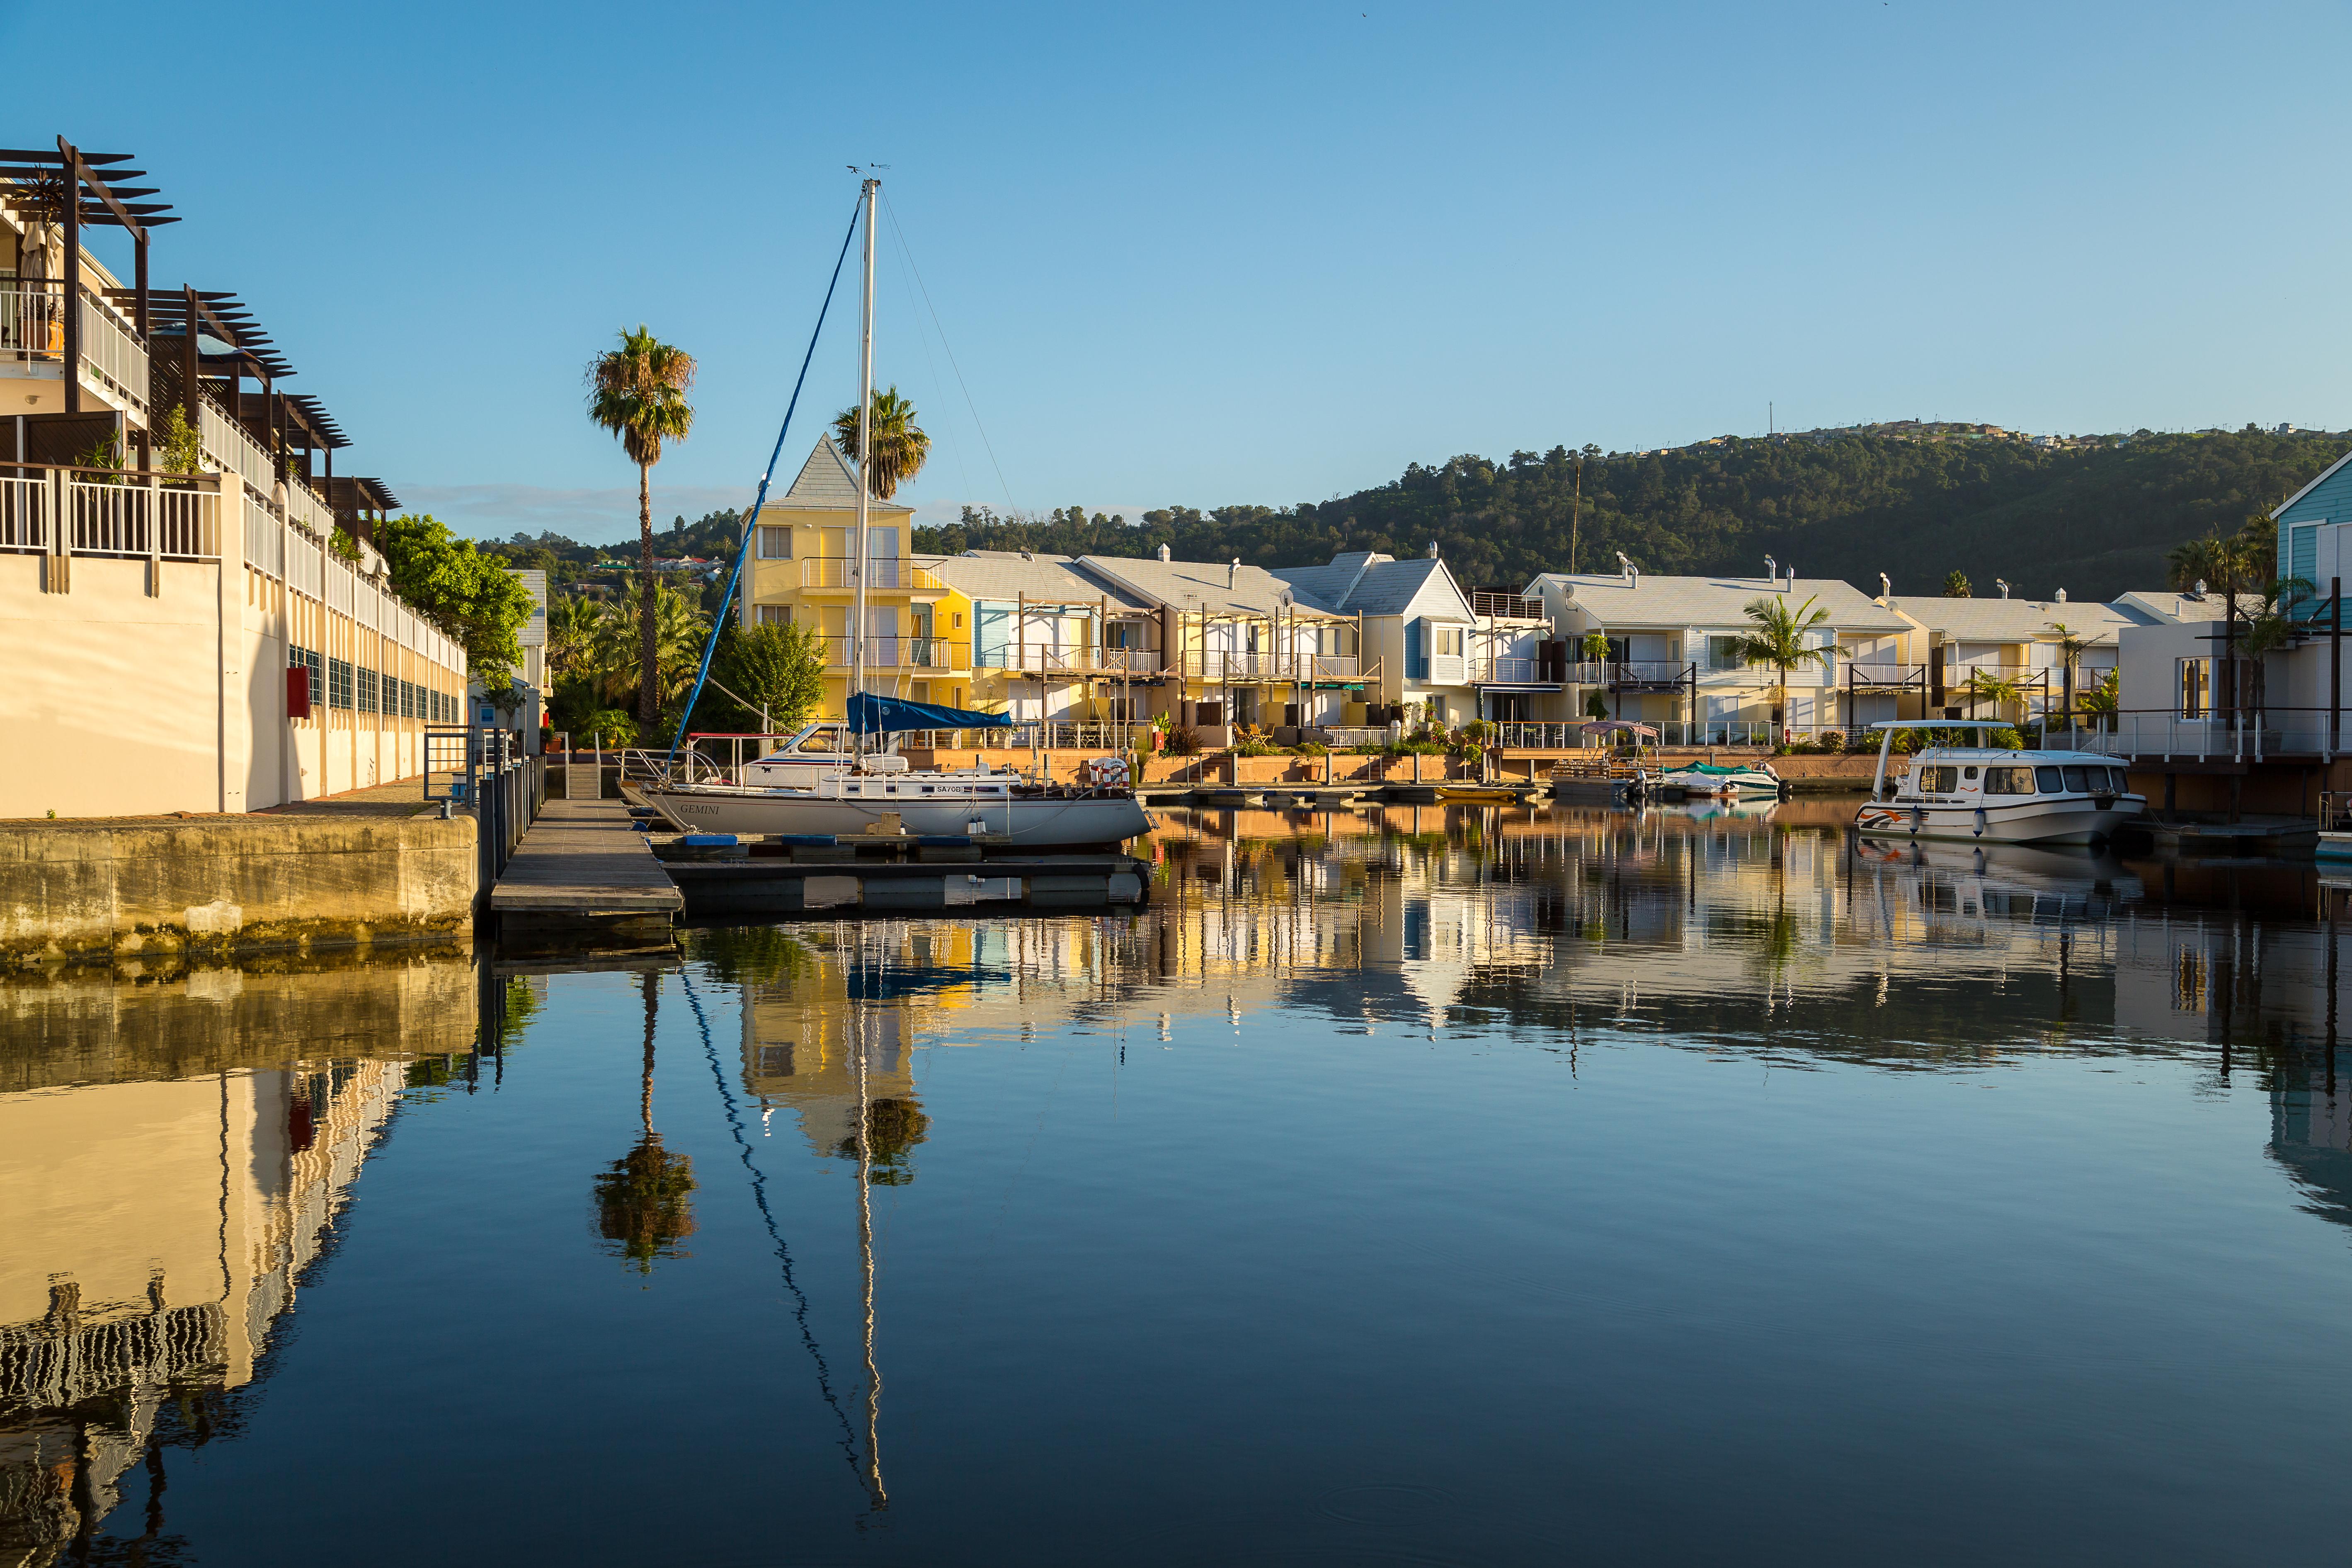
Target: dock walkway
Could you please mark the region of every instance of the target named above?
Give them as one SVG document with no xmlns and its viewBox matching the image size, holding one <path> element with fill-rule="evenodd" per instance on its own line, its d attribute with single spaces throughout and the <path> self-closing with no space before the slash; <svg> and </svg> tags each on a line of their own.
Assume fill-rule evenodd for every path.
<svg viewBox="0 0 2352 1568">
<path fill-rule="evenodd" d="M 499 918 L 501 947 L 512 938 L 555 937 L 593 932 L 603 947 L 614 940 L 667 945 L 673 919 L 684 910 L 685 899 L 654 854 L 646 836 L 634 828 L 625 802 L 550 799 L 525 835 L 490 894 L 489 908 Z"/>
</svg>

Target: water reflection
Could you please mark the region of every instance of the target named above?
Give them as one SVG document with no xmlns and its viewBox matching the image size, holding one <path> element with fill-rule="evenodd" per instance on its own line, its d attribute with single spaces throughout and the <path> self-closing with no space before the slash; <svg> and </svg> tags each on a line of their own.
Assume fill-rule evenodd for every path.
<svg viewBox="0 0 2352 1568">
<path fill-rule="evenodd" d="M 2171 1069 L 2153 1092 L 2222 1105 L 2238 1090 L 2267 1099 L 2267 1133 L 2227 1122 L 2226 1161 L 2265 1182 L 2270 1215 L 2352 1224 L 2352 1085 L 2338 1083 L 2336 908 L 2308 869 L 2162 866 L 2084 853 L 1857 844 L 1839 802 L 1643 811 L 1383 807 L 1357 812 L 1162 813 L 1146 909 L 1097 918 L 818 922 L 688 932 L 682 960 L 624 974 L 503 976 L 467 959 L 50 981 L 0 992 L 0 1561 L 268 1557 L 255 1538 L 175 1535 L 170 1513 L 206 1482 L 180 1456 L 231 1439 L 282 1453 L 306 1437 L 270 1423 L 253 1392 L 270 1378 L 329 1379 L 287 1350 L 289 1313 L 321 1285 L 363 1170 L 400 1118 L 447 1116 L 461 1095 L 539 1090 L 564 1062 L 584 1087 L 506 1131 L 564 1152 L 467 1190 L 473 1224 L 445 1237 L 460 1277 L 484 1276 L 539 1223 L 598 1275 L 549 1274 L 546 1298 L 472 1303 L 574 1326 L 440 1397 L 454 1410 L 530 1407 L 548 1380 L 591 1381 L 644 1335 L 679 1359 L 656 1393 L 816 1519 L 921 1530 L 1087 1455 L 1017 1446 L 1024 1412 L 957 1404 L 1029 1335 L 1074 1340 L 1097 1298 L 1120 1298 L 1123 1331 L 1148 1344 L 1209 1333 L 1221 1296 L 1294 1304 L 1318 1270 L 1346 1266 L 1347 1208 L 1311 1211 L 1276 1245 L 1181 1251 L 1188 1229 L 1239 1225 L 1344 1169 L 1384 1237 L 1356 1294 L 1377 1300 L 1423 1288 L 1395 1258 L 1444 1258 L 1436 1277 L 1481 1281 L 1478 1326 L 1336 1315 L 1331 1338 L 1382 1345 L 1350 1377 L 1406 1389 L 1410 1358 L 1507 1334 L 1549 1251 L 1650 1226 L 1706 1238 L 1716 1221 L 1632 1180 L 1602 1203 L 1523 1152 L 1675 1140 L 1703 1095 L 1685 1079 L 1609 1126 L 1569 1114 L 1454 1153 L 1499 1173 L 1467 1202 L 1430 1156 L 1315 1142 L 1302 1129 L 1399 1096 L 1475 1127 L 1511 1121 L 1472 1062 L 1507 1054 L 1583 1087 L 1626 1081 L 1633 1054 L 1865 1079 L 1881 1107 L 2040 1063 Z M 1143 1405 L 1202 1426 L 1170 1447 L 1166 1494 L 1130 1476 L 1096 1477 L 1101 1494 L 1182 1521 L 1192 1491 L 1237 1484 L 1219 1447 L 1230 1393 L 1073 1379 L 1020 1384 L 1048 1421 L 1111 1443 Z M 1084 1213 L 1136 1162 L 1155 1174 L 1108 1227 L 1143 1234 L 1127 1273 L 1148 1277 L 1163 1245 L 1202 1277 L 1137 1295 L 1065 1233 L 1000 1227 L 1007 1212 Z M 1515 1352 L 1513 1382 L 1543 1383 L 1621 1324 L 1590 1280 L 1543 1295 L 1542 1352 Z M 1180 1134 L 1163 1120 L 1125 1142 L 1119 1094 L 1168 1094 L 1172 1068 L 1123 1091 L 1131 1050 L 1196 1071 L 1206 1087 Z M 1055 1183 L 1025 1179 L 1071 1061 L 1110 1075 Z M 2099 1124 L 2118 1096 L 2064 1102 L 2065 1139 L 2152 1180 L 2163 1172 Z M 1665 1366 L 1633 1358 L 1636 1394 L 1582 1367 L 1583 1398 L 1638 1436 Z M 1204 1041 L 1250 1067 L 1316 1050 L 1286 1097 L 1221 1091 Z M 1349 1529 L 1420 1485 L 1354 1475 L 1314 1489 Z M 1478 1250 L 1477 1215 L 1534 1195 L 1502 1260 Z M 1002 1428 L 1013 1468 L 940 1451 L 939 1433 Z M 1427 1406 L 1370 1440 L 1432 1467 Z M 580 1300 L 621 1284 L 635 1298 L 623 1329 L 580 1326 Z M 826 1477 L 761 1457 L 816 1424 Z M 1248 1461 L 1278 1468 L 1358 1436 L 1330 1426 Z M 732 1405 L 748 1342 L 763 1353 L 758 1422 Z M 677 1550 L 748 1551 L 716 1509 Z M 572 1447 L 562 1487 L 619 1486 L 597 1453 Z M 680 1323 L 718 1299 L 740 1308 L 708 1350 Z M 564 1052 L 508 1057 L 565 1004 Z M 1274 1404 L 1312 1405 L 1281 1361 L 1255 1369 Z M 1853 1163 L 1869 1140 L 1829 1121 L 1821 1162 Z M 1618 1290 L 1639 1241 L 1589 1274 Z M 1800 1215 L 1822 1196 L 1802 1184 L 1764 1194 Z M 1673 1420 L 1728 1423 L 1710 1395 Z M 1007 1315 L 968 1343 L 962 1310 Z M 2002 1269 L 1998 1226 L 1973 1265 Z M 537 1168 L 562 1199 L 532 1207 Z M 433 1380 L 430 1363 L 376 1376 Z"/>
<path fill-rule="evenodd" d="M 142 1469 L 145 1501 L 131 1547 L 158 1562 L 183 1545 L 165 1532 L 166 1449 L 196 1447 L 242 1430 L 255 1385 L 268 1375 L 276 1332 L 326 1255 L 350 1189 L 406 1089 L 448 1082 L 455 1059 L 474 1058 L 474 975 L 468 963 L 428 961 L 400 965 L 249 973 L 222 969 L 128 980 L 78 975 L 0 989 L 0 1562 L 47 1563 L 64 1550 L 85 1561 L 98 1528 L 121 1503 L 126 1476 Z"/>
</svg>

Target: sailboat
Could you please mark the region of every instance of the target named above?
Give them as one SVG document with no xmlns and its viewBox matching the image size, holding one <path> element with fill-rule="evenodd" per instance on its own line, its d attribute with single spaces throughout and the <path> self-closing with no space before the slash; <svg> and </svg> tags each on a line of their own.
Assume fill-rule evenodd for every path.
<svg viewBox="0 0 2352 1568">
<path fill-rule="evenodd" d="M 984 838 L 1025 850 L 1110 847 L 1148 832 L 1150 823 L 1129 785 L 1123 758 L 1091 759 L 1081 784 L 1060 785 L 1001 770 L 915 770 L 890 748 L 893 737 L 917 731 L 1008 728 L 1012 719 L 866 691 L 869 506 L 871 501 L 876 179 L 867 178 L 860 195 L 865 233 L 856 481 L 856 605 L 851 630 L 854 671 L 846 710 L 851 750 L 810 752 L 803 749 L 830 721 L 806 725 L 778 752 L 745 765 L 731 783 L 637 782 L 631 793 L 682 831 L 740 835 L 836 836 L 898 830 L 913 836 Z M 747 542 L 759 521 L 757 502 L 745 522 Z"/>
</svg>

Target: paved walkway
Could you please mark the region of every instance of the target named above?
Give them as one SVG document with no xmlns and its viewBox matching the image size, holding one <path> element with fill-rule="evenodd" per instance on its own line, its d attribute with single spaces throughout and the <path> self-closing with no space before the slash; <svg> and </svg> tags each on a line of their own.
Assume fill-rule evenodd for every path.
<svg viewBox="0 0 2352 1568">
<path fill-rule="evenodd" d="M 620 914 L 669 915 L 683 910 L 683 896 L 654 855 L 646 836 L 633 828 L 625 802 L 550 799 L 518 847 L 491 894 L 491 910 L 503 914 L 599 916 Z"/>
<path fill-rule="evenodd" d="M 253 815 L 310 815 L 409 816 L 439 809 L 438 803 L 424 799 L 424 779 L 417 776 L 305 801 L 292 802 L 262 809 Z M 445 791 L 451 775 L 436 775 L 436 789 Z"/>
</svg>

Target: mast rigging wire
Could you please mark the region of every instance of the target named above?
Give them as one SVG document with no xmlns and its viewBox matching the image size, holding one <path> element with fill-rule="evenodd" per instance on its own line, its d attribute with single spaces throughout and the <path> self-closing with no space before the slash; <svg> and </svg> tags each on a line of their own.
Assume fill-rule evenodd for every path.
<svg viewBox="0 0 2352 1568">
<path fill-rule="evenodd" d="M 729 579 L 726 600 L 716 616 L 700 660 L 697 679 L 680 715 L 678 726 L 666 761 L 666 766 L 674 766 L 695 706 L 707 681 L 717 642 L 735 603 L 737 584 L 752 539 L 776 464 L 779 460 L 851 241 L 855 238 L 859 215 L 855 209 L 784 416 L 769 461 L 758 482 L 754 501 L 744 516 L 742 536 Z"/>
</svg>

